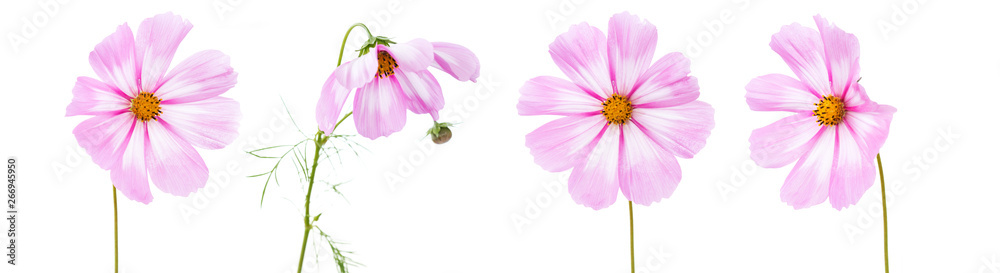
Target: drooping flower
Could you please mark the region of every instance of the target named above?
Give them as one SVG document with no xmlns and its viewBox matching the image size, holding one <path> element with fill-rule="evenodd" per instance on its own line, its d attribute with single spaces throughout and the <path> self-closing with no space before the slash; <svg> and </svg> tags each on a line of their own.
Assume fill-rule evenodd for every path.
<svg viewBox="0 0 1000 273">
<path fill-rule="evenodd" d="M 656 27 L 634 15 L 622 13 L 610 18 L 607 38 L 601 30 L 584 23 L 575 25 L 555 39 L 549 48 L 552 59 L 570 80 L 547 76 L 532 78 L 522 88 L 517 110 L 522 115 L 554 115 L 565 116 L 543 125 L 526 136 L 526 144 L 538 165 L 552 173 L 572 169 L 567 187 L 574 201 L 595 209 L 607 208 L 616 200 L 619 189 L 628 200 L 647 205 L 670 196 L 680 182 L 681 170 L 676 157 L 690 158 L 703 148 L 714 124 L 714 111 L 709 104 L 696 100 L 700 94 L 697 80 L 689 75 L 689 60 L 679 53 L 670 53 L 652 63 L 657 37 Z"/>
<path fill-rule="evenodd" d="M 789 66 L 799 79 L 777 73 L 754 78 L 746 87 L 746 100 L 753 111 L 788 111 L 794 114 L 753 131 L 750 138 L 752 159 L 759 165 L 766 168 L 778 168 L 797 161 L 781 189 L 781 200 L 798 209 L 812 206 L 824 202 L 828 197 L 832 206 L 838 210 L 857 203 L 866 190 L 873 185 L 875 178 L 875 157 L 886 140 L 895 107 L 873 103 L 860 83 L 859 46 L 857 38 L 816 15 L 814 19 L 819 31 L 796 24 L 785 26 L 773 36 L 770 46 Z"/>
<path fill-rule="evenodd" d="M 78 142 L 101 168 L 110 171 L 112 184 L 129 199 L 145 203 L 152 202 L 149 180 L 162 191 L 179 196 L 186 196 L 205 185 L 208 178 L 208 168 L 195 148 L 220 149 L 233 141 L 238 135 L 237 129 L 241 114 L 238 103 L 232 99 L 219 96 L 235 85 L 237 74 L 230 66 L 228 56 L 218 51 L 210 50 L 198 52 L 178 64 L 168 72 L 168 68 L 181 41 L 193 26 L 187 20 L 171 13 L 154 16 L 143 21 L 135 35 L 127 24 L 123 24 L 94 48 L 89 57 L 90 63 L 100 80 L 88 77 L 79 77 L 73 90 L 73 100 L 67 107 L 66 116 L 93 115 L 72 130 Z"/>
<path fill-rule="evenodd" d="M 430 114 L 434 120 L 438 120 L 438 111 L 444 108 L 444 98 L 439 83 L 427 68 L 432 66 L 449 74 L 461 81 L 475 81 L 479 74 L 479 62 L 476 56 L 466 48 L 455 44 L 439 42 L 432 43 L 422 39 L 416 39 L 409 42 L 390 46 L 378 44 L 368 53 L 337 67 L 327 80 L 322 89 L 316 113 L 320 129 L 328 134 L 332 132 L 350 92 L 356 90 L 353 106 L 353 118 L 359 134 L 371 139 L 389 135 L 402 129 L 406 119 L 406 108 L 417 114 Z"/>
</svg>

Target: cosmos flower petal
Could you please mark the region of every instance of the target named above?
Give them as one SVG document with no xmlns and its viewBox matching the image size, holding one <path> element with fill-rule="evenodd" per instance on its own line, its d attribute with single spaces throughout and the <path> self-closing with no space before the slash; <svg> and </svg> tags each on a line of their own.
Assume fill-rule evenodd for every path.
<svg viewBox="0 0 1000 273">
<path fill-rule="evenodd" d="M 669 107 L 684 104 L 696 100 L 700 95 L 697 79 L 688 75 L 690 71 L 690 61 L 680 53 L 672 52 L 660 58 L 641 76 L 634 91 L 629 96 L 633 104 L 637 107 L 655 108 L 660 107 Z"/>
<path fill-rule="evenodd" d="M 405 124 L 406 116 L 406 109 L 407 101 L 398 84 L 393 82 L 389 77 L 384 78 L 376 78 L 375 80 L 359 89 L 354 98 L 354 110 L 353 119 L 355 123 L 359 134 L 370 139 L 375 139 L 382 136 L 387 136 L 395 132 L 400 131 Z"/>
<path fill-rule="evenodd" d="M 586 158 L 593 148 L 592 144 L 605 126 L 606 121 L 604 117 L 599 115 L 563 117 L 547 123 L 526 135 L 526 144 L 534 158 L 534 162 L 546 170 L 552 172 L 566 171 Z"/>
<path fill-rule="evenodd" d="M 126 143 L 118 148 L 122 157 L 111 170 L 111 180 L 114 185 L 123 195 L 132 200 L 147 204 L 152 201 L 152 196 L 150 191 L 145 160 L 145 153 L 147 145 L 146 130 L 146 125 L 142 122 L 135 121 Z"/>
<path fill-rule="evenodd" d="M 233 142 L 239 136 L 238 129 L 242 116 L 239 103 L 231 98 L 219 97 L 215 97 L 207 99 L 188 103 L 161 105 L 162 113 L 158 119 L 170 125 L 172 131 L 187 142 L 197 147 L 207 149 L 220 149 Z"/>
<path fill-rule="evenodd" d="M 124 150 L 119 148 L 124 145 L 135 120 L 131 112 L 122 112 L 124 113 L 96 115 L 82 122 L 75 127 L 73 132 L 79 144 L 90 156 L 95 163 L 103 169 L 108 170 L 115 166 L 121 158 Z"/>
<path fill-rule="evenodd" d="M 790 77 L 773 74 L 756 78 L 747 85 L 747 102 L 754 111 L 789 111 L 797 113 L 755 131 L 751 134 L 751 158 L 760 166 L 769 168 L 780 167 L 798 159 L 781 189 L 781 199 L 796 209 L 804 208 L 823 202 L 829 197 L 832 206 L 839 210 L 857 203 L 874 181 L 874 158 L 885 141 L 895 108 L 878 104 L 870 100 L 864 88 L 860 85 L 859 46 L 857 37 L 842 30 L 818 15 L 814 17 L 818 31 L 796 24 L 788 25 L 772 36 L 771 46 L 784 60 L 798 77 L 798 82 Z M 820 124 L 812 111 L 821 111 L 826 124 Z M 827 103 L 809 105 L 822 99 Z"/>
<path fill-rule="evenodd" d="M 855 35 L 847 33 L 817 14 L 814 18 L 818 27 L 819 33 L 824 44 L 826 65 L 829 72 L 829 80 L 832 87 L 832 92 L 839 97 L 844 97 L 844 93 L 848 91 L 848 87 L 853 84 L 858 80 L 860 69 L 859 61 L 860 55 L 860 48 L 858 39 Z"/>
<path fill-rule="evenodd" d="M 595 97 L 607 98 L 612 95 L 612 89 L 608 64 L 607 38 L 600 30 L 585 23 L 570 26 L 568 31 L 558 36 L 549 46 L 549 52 L 554 62 L 570 80 L 586 92 L 591 94 Z"/>
<path fill-rule="evenodd" d="M 633 110 L 632 118 L 636 126 L 654 142 L 667 151 L 672 156 L 679 156 L 683 158 L 691 158 L 705 146 L 707 138 L 714 127 L 714 109 L 707 103 L 700 101 L 696 101 L 679 106 L 666 108 L 637 108 Z"/>
<path fill-rule="evenodd" d="M 785 182 L 781 188 L 781 200 L 797 209 L 809 207 L 823 202 L 827 199 L 830 185 L 832 168 L 835 159 L 836 129 L 825 126 L 815 137 L 815 144 L 799 160 L 786 178 Z"/>
<path fill-rule="evenodd" d="M 73 99 L 66 109 L 66 116 L 83 115 L 93 115 L 116 114 L 126 111 L 130 106 L 129 98 L 123 93 L 115 87 L 95 79 L 88 77 L 78 77 L 78 78 L 73 90 Z"/>
<path fill-rule="evenodd" d="M 541 76 L 529 80 L 520 90 L 521 95 L 517 107 L 518 111 L 520 115 L 561 115 L 565 116 L 582 114 L 587 113 L 599 113 L 602 109 L 602 100 L 594 97 L 582 90 L 576 85 L 571 82 L 564 79 L 548 76 Z"/>
<path fill-rule="evenodd" d="M 140 63 L 136 58 L 135 43 L 132 31 L 127 24 L 121 24 L 114 33 L 106 37 L 102 42 L 95 46 L 94 50 L 90 53 L 89 60 L 91 65 L 95 72 L 101 80 L 114 86 L 122 92 L 132 97 L 138 94 L 139 75 L 140 69 L 139 67 Z"/>
<path fill-rule="evenodd" d="M 627 199 L 639 204 L 647 206 L 664 198 L 670 197 L 678 185 L 681 179 L 681 169 L 675 157 L 664 149 L 653 139 L 636 126 L 624 125 L 622 129 L 622 142 L 620 166 L 618 170 L 619 183 L 622 192 Z"/>
<path fill-rule="evenodd" d="M 618 175 L 621 137 L 622 138 L 620 126 L 612 124 L 604 129 L 598 137 L 598 141 L 592 142 L 586 150 L 593 150 L 574 166 L 568 181 L 568 188 L 570 195 L 575 202 L 596 210 L 608 207 L 615 202 L 619 191 L 619 179 Z"/>
<path fill-rule="evenodd" d="M 467 48 L 463 46 L 451 43 L 443 42 L 432 42 L 434 54 L 434 62 L 430 65 L 449 74 L 459 81 L 470 81 L 475 82 L 480 73 L 480 64 L 479 60 L 475 54 Z"/>
<path fill-rule="evenodd" d="M 808 113 L 797 113 L 766 126 L 755 130 L 751 133 L 750 142 L 751 158 L 759 165 L 766 168 L 778 168 L 789 164 L 800 158 L 813 146 L 814 136 L 824 128 L 817 123 L 815 117 Z"/>
<path fill-rule="evenodd" d="M 186 35 L 194 27 L 191 23 L 179 16 L 172 13 L 165 13 L 146 19 L 140 24 L 136 36 L 136 55 L 142 64 L 140 82 L 142 90 L 149 91 L 154 90 L 160 83 L 161 78 L 167 73 L 170 64 L 179 45 Z"/>
<path fill-rule="evenodd" d="M 162 85 L 153 93 L 162 100 L 161 104 L 172 104 L 198 101 L 217 96 L 227 91 L 237 83 L 237 74 L 230 65 L 230 57 L 216 50 L 206 50 L 194 54 L 183 61 L 171 70 L 167 76 L 162 80 Z"/>
<path fill-rule="evenodd" d="M 885 142 L 888 136 L 892 118 L 897 109 L 888 105 L 875 105 L 873 111 L 867 112 L 858 112 L 848 111 L 843 122 L 849 125 L 851 132 L 858 136 L 858 143 L 865 152 L 873 156 L 878 152 Z"/>
<path fill-rule="evenodd" d="M 819 97 L 831 94 L 829 78 L 824 58 L 825 54 L 822 40 L 818 31 L 796 23 L 791 25 L 783 26 L 780 31 L 772 36 L 770 46 L 786 63 L 798 77 L 804 83 L 810 87 L 810 91 Z"/>
<path fill-rule="evenodd" d="M 205 186 L 208 179 L 209 173 L 207 166 L 193 146 L 172 131 L 169 124 L 162 123 L 158 121 L 146 121 L 149 140 L 146 155 L 146 162 L 151 181 L 162 191 L 178 196 L 186 196 Z"/>
<path fill-rule="evenodd" d="M 379 64 L 378 63 L 377 52 L 363 55 L 353 60 L 344 63 L 335 69 L 334 74 L 337 78 L 337 82 L 343 86 L 348 90 L 354 90 L 370 82 L 375 78 L 378 71 Z"/>
<path fill-rule="evenodd" d="M 830 204 L 836 209 L 840 210 L 857 203 L 866 191 L 873 185 L 875 178 L 875 155 L 866 151 L 860 141 L 861 137 L 853 133 L 848 123 L 841 123 L 836 126 L 837 134 L 836 156 L 832 170 L 832 175 L 829 188 L 829 196 Z"/>
<path fill-rule="evenodd" d="M 755 78 L 746 85 L 746 100 L 751 109 L 757 111 L 785 111 L 801 113 L 810 113 L 817 108 L 814 104 L 822 99 L 811 93 L 806 85 L 800 81 L 789 76 L 778 74 L 770 74 Z"/>
<path fill-rule="evenodd" d="M 859 83 L 853 83 L 848 89 L 843 98 L 844 103 L 847 111 L 852 112 L 869 112 L 878 109 L 878 104 L 870 100 L 864 87 Z"/>
<path fill-rule="evenodd" d="M 341 119 L 340 114 L 346 102 L 351 90 L 341 85 L 337 80 L 336 74 L 334 73 L 328 77 L 321 90 L 320 97 L 317 104 L 316 116 L 319 128 L 327 134 L 332 134 L 337 122 Z"/>
<path fill-rule="evenodd" d="M 386 51 L 393 57 L 401 69 L 412 71 L 417 71 L 424 70 L 434 63 L 434 48 L 431 43 L 423 39 L 415 39 L 408 42 L 394 45 L 392 47 L 388 47 L 381 45 L 377 45 L 378 51 Z"/>
<path fill-rule="evenodd" d="M 149 184 L 151 176 L 154 184 L 166 192 L 177 195 L 188 195 L 204 185 L 208 177 L 208 169 L 194 147 L 218 149 L 232 142 L 238 134 L 237 129 L 241 115 L 238 103 L 231 99 L 218 97 L 236 84 L 236 74 L 230 66 L 228 56 L 213 50 L 198 52 L 167 72 L 178 46 L 193 26 L 187 21 L 171 13 L 166 13 L 144 20 L 134 38 L 127 24 L 120 25 L 116 32 L 104 39 L 90 54 L 90 62 L 100 80 L 80 76 L 73 91 L 74 99 L 67 108 L 67 115 L 96 115 L 78 124 L 73 132 L 78 142 L 101 168 L 109 170 L 111 181 L 121 194 L 132 200 L 148 204 L 153 199 Z M 144 94 L 142 100 L 134 100 L 140 93 Z"/>
<path fill-rule="evenodd" d="M 402 93 L 406 96 L 408 103 L 407 108 L 417 114 L 431 114 L 436 121 L 437 112 L 444 108 L 444 99 L 441 87 L 429 70 L 422 70 L 414 72 L 406 69 L 400 69 L 395 71 L 395 78 L 401 88 Z"/>
<path fill-rule="evenodd" d="M 610 19 L 608 29 L 608 53 L 610 68 L 610 74 L 617 90 L 620 94 L 627 94 L 632 92 L 639 78 L 651 64 L 657 41 L 657 28 L 647 21 L 627 12 L 623 12 L 615 15 Z"/>
</svg>

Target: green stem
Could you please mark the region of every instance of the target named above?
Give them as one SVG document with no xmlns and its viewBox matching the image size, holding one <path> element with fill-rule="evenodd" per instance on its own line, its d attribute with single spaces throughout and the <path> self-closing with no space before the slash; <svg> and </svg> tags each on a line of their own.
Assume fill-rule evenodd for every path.
<svg viewBox="0 0 1000 273">
<path fill-rule="evenodd" d="M 318 164 L 320 152 L 328 137 L 321 130 L 316 133 L 314 141 L 315 147 L 314 157 L 309 176 L 308 178 L 309 182 L 305 203 L 305 210 L 304 223 L 305 227 L 298 265 L 297 272 L 301 273 L 306 249 L 310 232 L 313 227 L 312 222 L 312 217 L 310 213 L 311 195 L 314 186 L 315 176 Z M 345 119 L 353 114 L 353 112 L 349 112 L 342 117 L 335 125 L 331 132 L 332 133 Z"/>
<path fill-rule="evenodd" d="M 114 257 L 115 263 L 115 272 L 118 273 L 118 222 L 117 199 L 117 190 L 113 185 L 113 195 L 114 217 L 114 247 L 115 251 Z"/>
<path fill-rule="evenodd" d="M 346 114 L 336 123 L 334 127 L 331 131 L 331 133 L 336 130 L 337 127 L 347 118 L 353 114 L 353 111 L 350 112 Z"/>
<path fill-rule="evenodd" d="M 633 220 L 633 216 L 632 201 L 628 202 L 629 206 L 630 226 L 630 243 L 631 265 L 631 273 L 635 273 L 635 265 L 634 242 L 634 235 Z"/>
<path fill-rule="evenodd" d="M 357 23 L 353 25 L 352 25 L 345 34 L 344 38 L 342 42 L 341 48 L 338 59 L 337 66 L 339 67 L 341 64 L 343 56 L 344 49 L 346 45 L 347 40 L 352 29 L 359 26 L 365 29 L 370 39 L 371 37 L 372 39 L 372 35 L 369 29 L 362 23 Z"/>
<path fill-rule="evenodd" d="M 315 173 L 317 168 L 320 152 L 322 145 L 320 141 L 320 138 L 324 137 L 320 131 L 314 141 L 316 148 L 314 154 L 314 158 L 309 177 L 309 184 L 305 204 L 305 211 L 304 222 L 305 228 L 298 266 L 298 272 L 301 273 L 309 234 L 312 228 L 310 210 L 311 194 L 314 184 Z"/>
<path fill-rule="evenodd" d="M 879 153 L 876 157 L 877 161 L 879 170 L 879 175 L 881 184 L 882 198 L 883 215 L 884 231 L 884 246 L 885 272 L 888 273 L 889 271 L 889 265 L 888 242 L 887 211 L 884 176 L 882 165 Z"/>
<path fill-rule="evenodd" d="M 306 197 L 304 223 L 305 227 L 298 265 L 297 272 L 301 273 L 306 249 L 308 241 L 309 234 L 312 228 L 312 224 L 310 212 L 311 194 L 315 179 L 315 175 L 319 159 L 319 154 L 328 137 L 321 130 L 316 133 L 316 139 L 314 139 L 315 149 L 314 158 L 309 177 L 309 184 Z M 364 28 L 369 37 L 372 38 L 371 31 L 362 23 L 357 23 L 348 28 L 344 36 L 338 58 L 337 64 L 338 68 L 342 63 L 343 54 L 349 35 L 354 28 L 359 26 Z M 354 112 L 349 112 L 342 117 L 335 125 L 331 131 L 331 135 L 347 117 L 351 116 Z"/>
</svg>

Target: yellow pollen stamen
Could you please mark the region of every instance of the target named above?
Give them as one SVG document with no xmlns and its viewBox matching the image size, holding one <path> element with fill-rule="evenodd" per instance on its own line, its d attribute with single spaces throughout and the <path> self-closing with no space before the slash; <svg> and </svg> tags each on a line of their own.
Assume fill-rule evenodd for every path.
<svg viewBox="0 0 1000 273">
<path fill-rule="evenodd" d="M 131 104 L 129 111 L 132 112 L 137 119 L 143 122 L 151 120 L 157 120 L 157 118 L 162 112 L 160 105 L 161 100 L 151 93 L 145 92 L 140 92 L 138 96 L 130 100 Z"/>
<path fill-rule="evenodd" d="M 818 107 L 813 112 L 813 116 L 816 116 L 819 126 L 834 126 L 839 124 L 843 119 L 846 113 L 845 105 L 842 99 L 831 95 L 827 95 L 819 102 L 813 104 Z"/>
<path fill-rule="evenodd" d="M 378 60 L 378 72 L 376 77 L 381 78 L 390 76 L 394 74 L 394 68 L 398 67 L 396 61 L 388 52 L 384 51 L 379 51 L 377 56 Z"/>
<path fill-rule="evenodd" d="M 604 106 L 601 112 L 606 119 L 609 125 L 613 123 L 620 125 L 631 119 L 633 107 L 630 101 L 624 96 L 618 94 L 614 94 L 601 104 Z"/>
</svg>

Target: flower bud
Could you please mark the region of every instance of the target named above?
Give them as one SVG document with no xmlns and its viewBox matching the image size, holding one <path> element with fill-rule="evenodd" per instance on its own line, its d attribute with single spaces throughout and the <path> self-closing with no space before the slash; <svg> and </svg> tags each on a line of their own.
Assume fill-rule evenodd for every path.
<svg viewBox="0 0 1000 273">
<path fill-rule="evenodd" d="M 439 123 L 435 121 L 435 123 L 433 127 L 427 131 L 427 135 L 429 135 L 432 137 L 432 141 L 437 144 L 443 144 L 449 141 L 452 137 L 452 133 L 448 126 L 454 125 L 451 123 Z"/>
<path fill-rule="evenodd" d="M 451 139 L 452 135 L 451 130 L 447 127 L 442 127 L 437 135 L 432 135 L 432 141 L 437 144 L 443 144 L 447 142 Z"/>
</svg>

